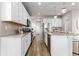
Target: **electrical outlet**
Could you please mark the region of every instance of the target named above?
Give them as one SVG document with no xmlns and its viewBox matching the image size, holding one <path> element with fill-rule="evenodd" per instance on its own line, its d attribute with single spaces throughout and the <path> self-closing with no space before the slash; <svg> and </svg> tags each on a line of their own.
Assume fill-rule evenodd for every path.
<svg viewBox="0 0 79 59">
<path fill-rule="evenodd" d="M 7 24 L 6 26 L 5 24 L 5 30 L 9 29 L 8 28 Z"/>
</svg>

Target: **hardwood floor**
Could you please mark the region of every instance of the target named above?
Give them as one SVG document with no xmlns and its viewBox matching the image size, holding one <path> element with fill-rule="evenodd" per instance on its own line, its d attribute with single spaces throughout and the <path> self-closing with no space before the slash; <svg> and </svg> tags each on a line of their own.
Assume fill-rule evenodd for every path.
<svg viewBox="0 0 79 59">
<path fill-rule="evenodd" d="M 28 51 L 27 56 L 50 56 L 49 52 L 42 39 L 38 34 L 33 41 L 33 42 L 31 46 Z"/>
</svg>

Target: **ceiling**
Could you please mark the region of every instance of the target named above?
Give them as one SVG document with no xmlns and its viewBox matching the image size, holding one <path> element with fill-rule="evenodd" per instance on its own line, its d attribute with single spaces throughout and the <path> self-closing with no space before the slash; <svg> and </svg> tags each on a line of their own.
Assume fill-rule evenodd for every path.
<svg viewBox="0 0 79 59">
<path fill-rule="evenodd" d="M 31 16 L 39 16 L 39 12 L 41 16 L 45 16 L 48 15 L 46 16 L 52 15 L 56 15 L 61 14 L 62 15 L 61 11 L 63 7 L 64 8 L 67 8 L 67 12 L 72 11 L 70 10 L 78 9 L 79 7 L 79 3 L 77 1 L 76 3 L 73 7 L 72 4 L 72 2 L 40 2 L 42 3 L 39 7 L 38 2 L 23 2 L 24 5 L 27 10 Z"/>
</svg>

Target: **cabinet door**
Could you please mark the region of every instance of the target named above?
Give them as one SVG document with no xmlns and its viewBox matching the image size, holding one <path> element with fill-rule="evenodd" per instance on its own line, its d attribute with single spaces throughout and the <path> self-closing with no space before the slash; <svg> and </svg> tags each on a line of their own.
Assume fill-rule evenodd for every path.
<svg viewBox="0 0 79 59">
<path fill-rule="evenodd" d="M 25 49 L 26 47 L 26 53 L 28 49 L 28 44 L 29 46 L 28 42 L 29 44 L 28 39 L 27 37 L 26 39 L 26 43 L 25 47 L 26 45 Z"/>
<path fill-rule="evenodd" d="M 22 56 L 24 56 L 26 52 L 26 37 L 23 37 L 22 40 L 22 44 L 21 42 L 22 46 Z"/>
<path fill-rule="evenodd" d="M 27 37 L 26 40 L 26 53 L 28 49 L 29 48 L 31 40 L 30 42 L 30 38 Z"/>
<path fill-rule="evenodd" d="M 29 34 L 28 34 L 22 38 L 22 55 L 25 55 L 29 47 L 31 40 L 31 38 L 29 38 Z"/>
<path fill-rule="evenodd" d="M 27 25 L 27 15 L 26 10 L 24 6 L 22 6 L 22 15 L 24 24 Z"/>
<path fill-rule="evenodd" d="M 7 55 L 10 56 L 21 56 L 21 38 L 9 38 L 11 39 L 7 38 L 6 41 L 7 39 Z"/>
<path fill-rule="evenodd" d="M 1 17 L 2 13 L 1 15 L 2 9 L 2 2 L 0 2 L 0 22 L 1 20 L 2 22 Z"/>
<path fill-rule="evenodd" d="M 26 53 L 31 43 L 31 33 L 30 33 L 26 35 Z"/>
<path fill-rule="evenodd" d="M 21 42 L 20 38 L 14 38 L 10 37 L 12 38 L 8 37 L 4 38 L 5 37 L 1 38 L 1 56 L 21 56 Z"/>
<path fill-rule="evenodd" d="M 73 38 L 72 40 L 73 36 L 69 35 L 71 36 L 67 36 L 68 48 L 68 55 L 71 56 L 72 56 L 73 48 L 73 43 L 72 42 Z"/>
<path fill-rule="evenodd" d="M 11 2 L 0 2 L 0 19 L 1 21 L 6 20 L 11 20 Z"/>
<path fill-rule="evenodd" d="M 19 16 L 18 18 L 18 2 L 12 2 L 12 3 L 11 7 L 12 5 L 11 10 L 11 14 L 12 20 L 14 20 L 18 22 L 19 18 L 18 20 Z"/>
<path fill-rule="evenodd" d="M 51 55 L 58 56 L 70 56 L 70 54 L 68 54 L 73 52 L 69 51 L 69 46 L 72 46 L 68 44 L 70 43 L 68 42 L 70 42 L 68 38 L 67 40 L 67 36 L 52 36 L 51 39 Z"/>
<path fill-rule="evenodd" d="M 21 43 L 22 50 L 21 51 L 21 55 L 24 56 L 25 52 L 25 42 L 24 38 L 22 38 Z"/>
<path fill-rule="evenodd" d="M 58 19 L 51 19 L 52 25 L 52 27 L 62 27 L 62 19 L 60 18 L 56 18 Z"/>
<path fill-rule="evenodd" d="M 18 9 L 19 18 L 19 22 L 22 23 L 22 19 L 23 21 L 22 16 L 22 3 L 19 2 L 18 5 L 18 7 L 19 11 Z"/>
<path fill-rule="evenodd" d="M 1 56 L 6 56 L 7 54 L 7 47 L 8 49 L 7 44 L 7 40 L 6 40 L 3 38 L 1 38 Z"/>
</svg>

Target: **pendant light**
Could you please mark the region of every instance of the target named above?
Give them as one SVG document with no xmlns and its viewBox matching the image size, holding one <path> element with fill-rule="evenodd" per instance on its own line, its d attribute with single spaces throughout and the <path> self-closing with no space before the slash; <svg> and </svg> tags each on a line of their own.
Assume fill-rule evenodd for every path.
<svg viewBox="0 0 79 59">
<path fill-rule="evenodd" d="M 67 9 L 66 8 L 62 8 L 62 12 L 63 14 L 67 12 Z"/>
<path fill-rule="evenodd" d="M 57 18 L 56 11 L 56 6 L 55 9 L 55 13 L 54 18 L 56 19 Z"/>
<path fill-rule="evenodd" d="M 63 1 L 62 5 L 63 7 L 61 12 L 63 13 L 63 14 L 67 12 L 67 8 L 65 7 L 65 3 Z"/>
</svg>

